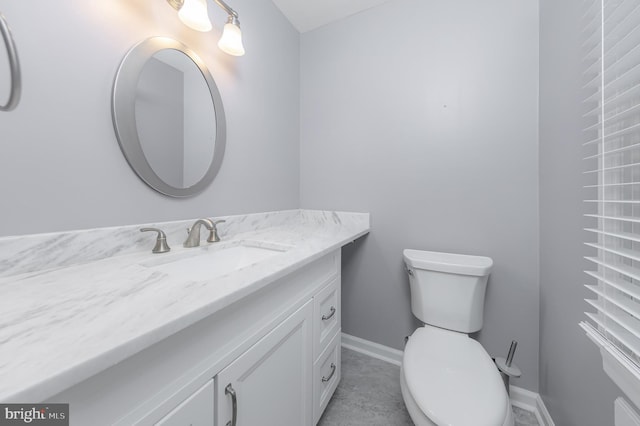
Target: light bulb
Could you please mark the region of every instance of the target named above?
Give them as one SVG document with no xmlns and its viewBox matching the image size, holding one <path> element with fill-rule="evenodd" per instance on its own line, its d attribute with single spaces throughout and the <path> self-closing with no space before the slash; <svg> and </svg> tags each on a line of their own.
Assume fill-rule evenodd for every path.
<svg viewBox="0 0 640 426">
<path fill-rule="evenodd" d="M 239 26 L 231 22 L 229 22 L 224 25 L 223 33 L 218 43 L 218 47 L 224 52 L 234 56 L 242 56 L 246 53 L 242 43 L 242 34 Z"/>
<path fill-rule="evenodd" d="M 209 31 L 213 28 L 208 16 L 206 0 L 184 0 L 184 2 L 178 13 L 179 17 L 184 24 L 195 30 L 205 32 Z"/>
</svg>

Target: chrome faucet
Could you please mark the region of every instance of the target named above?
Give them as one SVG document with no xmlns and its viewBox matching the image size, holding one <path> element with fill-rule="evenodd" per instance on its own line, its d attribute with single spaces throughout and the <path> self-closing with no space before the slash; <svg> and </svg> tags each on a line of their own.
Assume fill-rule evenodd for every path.
<svg viewBox="0 0 640 426">
<path fill-rule="evenodd" d="M 165 253 L 170 251 L 170 247 L 168 246 L 167 241 L 166 234 L 162 230 L 155 228 L 141 228 L 140 231 L 143 232 L 157 232 L 157 236 L 156 243 L 152 251 L 154 253 Z"/>
<path fill-rule="evenodd" d="M 226 220 L 219 220 L 215 221 L 212 221 L 213 227 L 207 240 L 207 242 L 218 242 L 221 240 L 220 239 L 217 228 L 217 224 L 226 222 Z"/>
<path fill-rule="evenodd" d="M 213 222 L 209 219 L 197 219 L 190 229 L 188 229 L 188 237 L 182 245 L 187 248 L 196 247 L 200 245 L 200 229 L 203 224 L 210 232 L 209 239 L 213 239 L 212 235 L 214 232 L 215 226 Z"/>
</svg>

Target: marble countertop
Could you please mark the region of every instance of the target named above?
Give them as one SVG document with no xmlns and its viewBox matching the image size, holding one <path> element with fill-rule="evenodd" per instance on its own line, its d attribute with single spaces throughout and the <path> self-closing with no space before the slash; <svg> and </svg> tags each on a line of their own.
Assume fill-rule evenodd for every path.
<svg viewBox="0 0 640 426">
<path fill-rule="evenodd" d="M 369 232 L 369 214 L 293 210 L 284 212 L 226 217 L 228 224 L 220 225 L 223 242 L 214 244 L 232 245 L 248 240 L 258 244 L 281 244 L 291 248 L 266 260 L 208 280 L 188 279 L 142 265 L 161 256 L 185 256 L 203 249 L 199 248 L 186 249 L 181 246 L 185 226 L 193 220 L 152 225 L 166 230 L 172 251 L 166 254 L 151 254 L 155 235 L 140 237 L 139 226 L 133 226 L 32 236 L 0 238 L 0 402 L 37 402 L 42 401 L 104 370 L 262 288 L 282 277 Z M 136 241 L 134 250 L 126 243 L 128 237 Z"/>
</svg>

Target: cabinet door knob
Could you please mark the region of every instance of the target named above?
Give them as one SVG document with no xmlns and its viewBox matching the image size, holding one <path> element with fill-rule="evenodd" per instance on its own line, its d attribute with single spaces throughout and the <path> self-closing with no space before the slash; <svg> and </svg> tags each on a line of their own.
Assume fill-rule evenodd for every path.
<svg viewBox="0 0 640 426">
<path fill-rule="evenodd" d="M 334 316 L 336 312 L 336 308 L 332 306 L 331 306 L 330 310 L 330 314 L 328 315 L 324 315 L 322 316 L 322 320 L 324 321 L 328 320 Z"/>
<path fill-rule="evenodd" d="M 331 363 L 331 372 L 328 377 L 322 377 L 322 382 L 325 383 L 331 380 L 336 371 L 336 365 L 333 363 Z"/>
<path fill-rule="evenodd" d="M 232 401 L 232 420 L 228 422 L 227 422 L 226 426 L 236 426 L 237 418 L 237 398 L 236 393 L 231 384 L 231 383 L 226 386 L 225 390 L 225 394 L 227 395 L 231 395 Z"/>
</svg>

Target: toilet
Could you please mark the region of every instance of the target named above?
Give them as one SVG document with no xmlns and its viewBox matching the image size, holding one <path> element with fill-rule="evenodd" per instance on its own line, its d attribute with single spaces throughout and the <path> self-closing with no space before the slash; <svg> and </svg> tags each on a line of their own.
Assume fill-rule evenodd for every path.
<svg viewBox="0 0 640 426">
<path fill-rule="evenodd" d="M 425 324 L 410 336 L 405 347 L 401 370 L 401 391 L 408 411 L 416 426 L 514 426 L 514 421 L 509 398 L 500 375 L 492 359 L 480 344 L 467 335 L 482 329 L 485 291 L 487 282 L 493 263 L 492 258 L 406 249 L 402 254 L 410 280 L 411 308 L 414 315 Z"/>
</svg>

